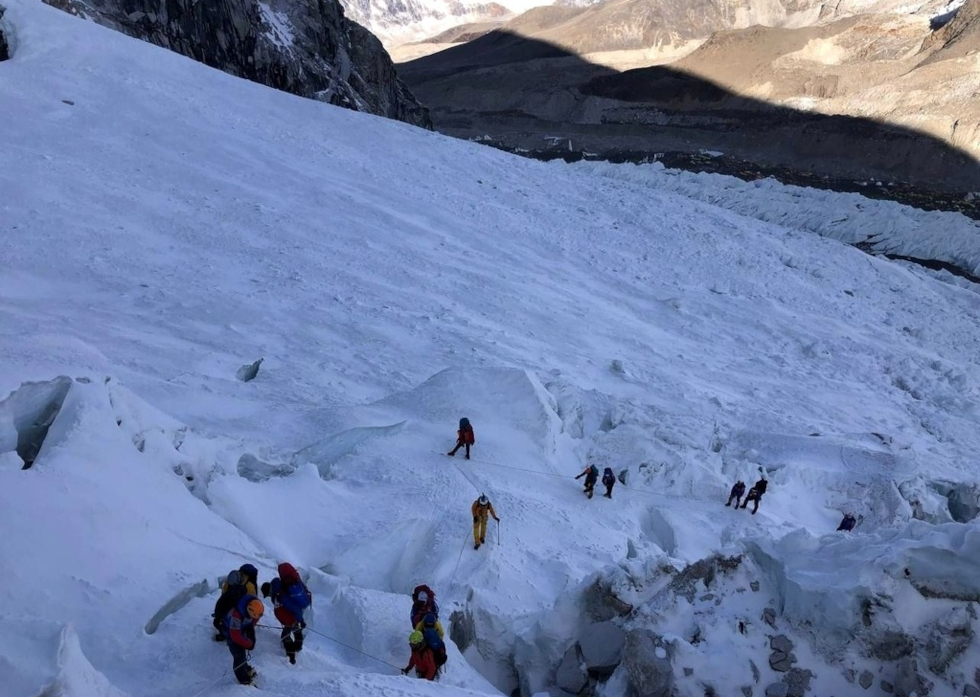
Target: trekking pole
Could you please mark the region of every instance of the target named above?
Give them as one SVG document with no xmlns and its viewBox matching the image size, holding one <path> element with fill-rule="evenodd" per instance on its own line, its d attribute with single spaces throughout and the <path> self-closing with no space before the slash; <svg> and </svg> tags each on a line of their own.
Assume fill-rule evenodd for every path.
<svg viewBox="0 0 980 697">
<path fill-rule="evenodd" d="M 498 538 L 498 547 L 500 544 L 500 523 L 499 519 L 495 522 L 497 522 Z"/>
</svg>

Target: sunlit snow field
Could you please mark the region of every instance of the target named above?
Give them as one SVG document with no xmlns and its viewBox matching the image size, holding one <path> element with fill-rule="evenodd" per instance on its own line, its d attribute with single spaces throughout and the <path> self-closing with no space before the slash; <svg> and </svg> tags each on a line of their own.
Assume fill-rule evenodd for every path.
<svg viewBox="0 0 980 697">
<path fill-rule="evenodd" d="M 765 183 L 762 198 L 732 194 L 733 180 L 630 166 L 545 164 L 266 89 L 27 0 L 3 0 L 14 56 L 0 65 L 0 362 L 0 682 L 5 696 L 156 697 L 240 694 L 227 649 L 209 639 L 217 578 L 249 560 L 267 581 L 283 559 L 308 573 L 315 600 L 312 632 L 296 667 L 286 663 L 275 630 L 261 630 L 253 658 L 260 693 L 296 697 L 496 694 L 547 691 L 575 624 L 574 597 L 598 575 L 639 577 L 669 565 L 677 569 L 714 553 L 744 554 L 766 586 L 696 610 L 711 642 L 691 645 L 687 610 L 646 608 L 643 588 L 623 589 L 641 619 L 674 640 L 678 695 L 753 682 L 746 657 L 760 650 L 763 688 L 776 677 L 765 662 L 766 634 L 735 632 L 737 620 L 777 604 L 821 695 L 848 694 L 841 669 L 870 667 L 864 655 L 831 651 L 851 635 L 856 592 L 890 592 L 905 609 L 898 621 L 909 633 L 946 610 L 913 589 L 927 586 L 980 594 L 976 509 L 980 295 L 976 286 L 952 276 L 869 256 L 846 244 L 886 230 L 894 252 L 944 254 L 978 273 L 980 229 L 967 218 Z M 454 609 L 473 618 L 477 638 L 460 651 L 451 641 L 448 672 L 435 684 L 404 677 L 411 589 L 424 581 L 438 592 L 446 625 Z M 574 478 L 588 462 L 628 473 L 609 499 L 586 499 Z M 757 516 L 723 507 L 730 486 L 739 477 L 751 486 L 763 472 L 771 482 Z M 479 551 L 472 550 L 470 503 L 487 492 L 502 520 Z M 980 662 L 973 648 L 958 656 L 934 694 L 968 683 Z M 473 421 L 477 440 L 471 461 L 446 458 L 461 415 Z M 845 510 L 864 516 L 852 536 L 833 532 Z M 596 694 L 621 697 L 626 679 L 617 672 Z M 241 381 L 239 371 L 260 358 L 256 379 Z"/>
</svg>

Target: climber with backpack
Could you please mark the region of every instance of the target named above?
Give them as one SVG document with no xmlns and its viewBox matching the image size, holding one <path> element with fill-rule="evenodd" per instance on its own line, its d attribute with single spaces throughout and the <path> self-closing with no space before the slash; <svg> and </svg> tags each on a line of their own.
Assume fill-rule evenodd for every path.
<svg viewBox="0 0 980 697">
<path fill-rule="evenodd" d="M 611 493 L 616 482 L 616 478 L 611 467 L 606 467 L 601 480 L 606 489 L 604 497 L 612 499 Z"/>
<path fill-rule="evenodd" d="M 439 613 L 439 607 L 436 601 L 434 591 L 426 585 L 422 584 L 415 587 L 412 596 L 413 602 L 410 614 L 411 624 L 414 629 L 421 623 L 425 615 L 432 614 L 438 619 Z"/>
<path fill-rule="evenodd" d="M 738 509 L 741 503 L 741 498 L 745 493 L 745 483 L 739 479 L 731 489 L 729 498 L 726 504 L 726 507 L 731 506 L 732 500 L 735 500 L 735 508 Z"/>
<path fill-rule="evenodd" d="M 598 468 L 594 465 L 589 465 L 574 479 L 578 479 L 584 476 L 586 477 L 583 491 L 584 491 L 589 499 L 593 498 L 594 488 L 599 476 Z"/>
<path fill-rule="evenodd" d="M 433 614 L 429 613 L 423 618 L 421 631 L 426 645 L 432 652 L 436 668 L 437 676 L 441 671 L 443 666 L 447 660 L 447 652 L 444 640 L 444 635 L 441 625 Z"/>
<path fill-rule="evenodd" d="M 403 675 L 407 675 L 410 670 L 414 667 L 416 672 L 416 677 L 428 680 L 434 680 L 438 670 L 433 652 L 426 643 L 422 631 L 413 631 L 409 637 L 409 642 L 411 649 L 411 654 L 409 664 L 401 671 Z"/>
<path fill-rule="evenodd" d="M 471 511 L 473 518 L 474 549 L 478 549 L 485 541 L 485 537 L 488 515 L 491 516 L 499 523 L 500 519 L 496 514 L 491 502 L 485 494 L 482 493 L 473 503 L 471 507 Z"/>
<path fill-rule="evenodd" d="M 754 503 L 754 507 L 752 513 L 753 515 L 757 513 L 761 499 L 766 492 L 768 483 L 764 477 L 759 480 L 749 490 L 744 501 L 741 506 L 742 509 L 745 509 L 750 501 Z"/>
<path fill-rule="evenodd" d="M 475 435 L 468 418 L 464 417 L 459 420 L 459 427 L 457 433 L 457 442 L 454 448 L 446 454 L 453 457 L 460 448 L 465 446 L 465 459 L 470 459 L 470 448 L 475 442 Z"/>
<path fill-rule="evenodd" d="M 282 626 L 281 641 L 290 664 L 296 664 L 296 654 L 302 650 L 304 638 L 303 630 L 306 626 L 304 619 L 304 611 L 312 604 L 312 596 L 295 569 L 290 563 L 284 562 L 278 565 L 278 577 L 269 582 L 262 584 L 262 597 L 271 597 L 274 607 L 274 613 Z"/>
<path fill-rule="evenodd" d="M 857 521 L 856 517 L 851 513 L 846 513 L 843 518 L 836 531 L 852 531 L 856 525 Z"/>
<path fill-rule="evenodd" d="M 256 641 L 255 626 L 264 614 L 264 606 L 261 600 L 252 595 L 244 595 L 228 614 L 226 624 L 228 629 L 227 644 L 233 658 L 233 671 L 239 683 L 245 685 L 252 684 L 257 672 L 248 663 L 248 652 L 254 649 Z"/>
<path fill-rule="evenodd" d="M 227 637 L 227 628 L 226 621 L 228 614 L 244 596 L 249 595 L 253 596 L 257 595 L 257 568 L 251 564 L 244 564 L 237 570 L 231 571 L 221 584 L 221 595 L 216 602 L 212 615 L 214 627 L 217 633 L 214 637 L 215 641 L 225 641 Z"/>
</svg>

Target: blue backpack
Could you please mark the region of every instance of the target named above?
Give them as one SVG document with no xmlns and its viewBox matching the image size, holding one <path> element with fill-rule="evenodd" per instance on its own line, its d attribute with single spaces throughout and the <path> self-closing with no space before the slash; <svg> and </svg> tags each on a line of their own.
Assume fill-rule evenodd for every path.
<svg viewBox="0 0 980 697">
<path fill-rule="evenodd" d="M 306 609 L 311 603 L 311 595 L 302 582 L 292 584 L 287 588 L 286 593 L 291 603 L 300 609 Z"/>
<path fill-rule="evenodd" d="M 422 630 L 423 636 L 428 646 L 433 652 L 435 659 L 436 666 L 440 667 L 447 662 L 447 654 L 445 644 L 443 640 L 439 635 L 437 630 L 433 627 L 429 627 Z"/>
<path fill-rule="evenodd" d="M 615 476 L 611 468 L 607 467 L 604 471 L 602 481 L 604 485 L 609 486 L 615 482 Z"/>
</svg>

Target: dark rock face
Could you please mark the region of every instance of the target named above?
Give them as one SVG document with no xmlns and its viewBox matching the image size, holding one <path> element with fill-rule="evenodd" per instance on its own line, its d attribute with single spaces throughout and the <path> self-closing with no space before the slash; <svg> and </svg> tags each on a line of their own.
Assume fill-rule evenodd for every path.
<svg viewBox="0 0 980 697">
<path fill-rule="evenodd" d="M 2 23 L 0 26 L 0 61 L 7 60 L 10 56 L 9 45 L 3 31 Z M 0 5 L 0 20 L 2 20 L 5 9 Z"/>
<path fill-rule="evenodd" d="M 601 622 L 590 626 L 580 639 L 580 645 L 585 664 L 590 674 L 599 677 L 605 677 L 611 675 L 622 659 L 622 653 L 626 638 L 625 632 L 618 626 L 611 622 Z"/>
<path fill-rule="evenodd" d="M 346 19 L 338 0 L 209 0 L 44 0 L 46 3 L 171 50 L 221 70 L 284 91 L 341 106 L 431 128 L 428 111 L 419 104 L 396 75 L 390 57 L 375 37 L 358 25 Z"/>
<path fill-rule="evenodd" d="M 626 617 L 633 611 L 633 606 L 618 598 L 608 582 L 599 578 L 585 591 L 583 599 L 585 613 L 595 622 L 603 622 L 611 620 L 616 617 Z"/>
<path fill-rule="evenodd" d="M 627 631 L 622 661 L 625 665 L 631 695 L 646 697 L 669 697 L 672 691 L 674 682 L 671 661 L 671 650 L 669 644 L 661 637 L 648 630 L 642 629 Z"/>
</svg>

